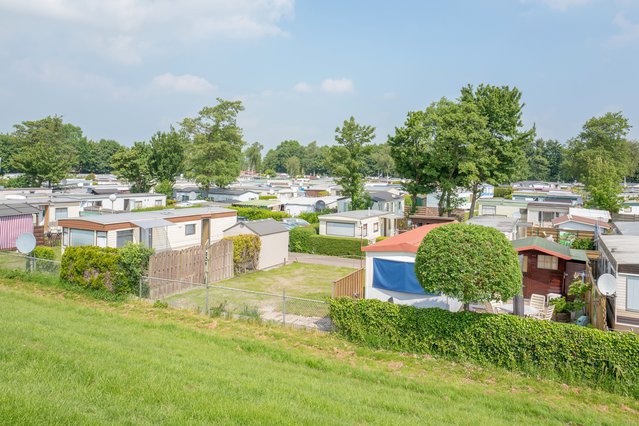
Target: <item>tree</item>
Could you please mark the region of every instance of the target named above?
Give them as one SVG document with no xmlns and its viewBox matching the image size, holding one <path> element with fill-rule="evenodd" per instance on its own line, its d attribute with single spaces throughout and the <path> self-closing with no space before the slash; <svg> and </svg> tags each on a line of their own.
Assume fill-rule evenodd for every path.
<svg viewBox="0 0 639 426">
<path fill-rule="evenodd" d="M 158 132 L 150 139 L 149 164 L 149 171 L 155 182 L 160 182 L 165 181 L 174 184 L 177 176 L 183 171 L 184 161 L 184 150 L 186 142 L 184 136 L 171 128 L 169 132 Z"/>
<path fill-rule="evenodd" d="M 263 145 L 258 142 L 255 142 L 249 146 L 246 150 L 244 154 L 246 158 L 249 170 L 257 172 L 261 169 L 261 152 L 264 148 Z"/>
<path fill-rule="evenodd" d="M 391 148 L 386 142 L 385 144 L 375 145 L 371 145 L 372 149 L 369 156 L 372 167 L 375 174 L 389 176 L 393 173 L 395 166 L 393 158 L 391 154 Z"/>
<path fill-rule="evenodd" d="M 153 179 L 149 167 L 149 159 L 151 151 L 150 145 L 145 142 L 135 142 L 133 146 L 129 149 L 124 147 L 113 156 L 113 168 L 118 178 L 126 180 L 131 186 L 130 191 L 142 193 L 148 192 L 153 185 Z"/>
<path fill-rule="evenodd" d="M 422 241 L 418 250 L 415 261 L 415 272 L 418 280 L 427 293 L 441 293 L 459 300 L 465 304 L 493 300 L 508 300 L 522 291 L 522 277 L 517 253 L 504 235 L 496 229 L 478 225 L 464 224 L 448 224 L 431 230 Z"/>
<path fill-rule="evenodd" d="M 296 156 L 301 162 L 305 156 L 304 147 L 296 140 L 284 140 L 276 148 L 268 151 L 264 159 L 264 168 L 272 169 L 281 173 L 286 172 L 287 168 L 287 160 L 291 157 Z"/>
<path fill-rule="evenodd" d="M 106 173 L 110 173 L 112 170 L 112 157 L 123 147 L 116 140 L 100 139 L 94 146 L 96 153 L 97 160 L 95 168 L 92 172 L 101 174 Z"/>
<path fill-rule="evenodd" d="M 220 187 L 225 187 L 236 179 L 240 175 L 242 149 L 244 144 L 242 130 L 237 124 L 237 116 L 244 108 L 240 101 L 228 101 L 218 98 L 216 106 L 203 108 L 195 118 L 185 118 L 181 123 L 182 129 L 190 140 L 187 150 L 186 163 L 186 173 L 189 178 L 193 179 L 203 188 L 207 190 L 214 184 Z"/>
<path fill-rule="evenodd" d="M 345 120 L 341 128 L 337 127 L 335 139 L 339 145 L 334 147 L 332 158 L 335 165 L 335 174 L 338 178 L 337 183 L 343 187 L 343 194 L 351 199 L 351 208 L 355 210 L 367 208 L 369 203 L 364 196 L 363 185 L 363 176 L 362 171 L 364 164 L 362 157 L 362 150 L 365 145 L 373 140 L 375 136 L 375 129 L 373 126 L 357 124 L 353 116 L 349 120 Z"/>
<path fill-rule="evenodd" d="M 330 173 L 330 161 L 328 160 L 330 156 L 330 147 L 325 145 L 319 147 L 316 141 L 313 141 L 304 147 L 304 156 L 300 158 L 302 162 L 302 168 L 307 174 L 318 175 L 326 175 Z"/>
<path fill-rule="evenodd" d="M 623 199 L 620 195 L 622 188 L 618 170 L 617 170 L 613 161 L 602 156 L 596 156 L 587 159 L 586 172 L 582 179 L 589 195 L 588 206 L 608 211 L 612 214 L 618 213 L 623 203 Z"/>
<path fill-rule="evenodd" d="M 293 157 L 288 158 L 286 162 L 286 169 L 289 176 L 294 177 L 299 175 L 301 170 L 301 163 L 299 158 L 295 156 L 291 156 Z"/>
<path fill-rule="evenodd" d="M 24 173 L 31 184 L 39 186 L 46 182 L 50 186 L 65 178 L 74 165 L 76 153 L 70 133 L 63 123 L 61 117 L 51 116 L 35 121 L 26 121 L 16 126 L 13 134 L 16 150 L 11 159 L 11 166 L 17 171 Z"/>
<path fill-rule="evenodd" d="M 481 84 L 475 89 L 470 85 L 462 88 L 460 102 L 475 104 L 478 112 L 486 121 L 487 132 L 483 132 L 480 138 L 474 141 L 474 145 L 470 149 L 472 153 L 472 161 L 468 163 L 469 168 L 466 172 L 467 185 L 472 193 L 470 214 L 473 218 L 475 203 L 481 192 L 481 184 L 486 183 L 494 185 L 510 182 L 526 163 L 524 148 L 534 136 L 535 130 L 522 131 L 522 112 L 524 105 L 521 101 L 521 92 L 515 87 L 485 85 Z"/>
<path fill-rule="evenodd" d="M 15 140 L 13 136 L 8 134 L 0 134 L 0 175 L 3 175 L 5 173 L 14 171 L 12 167 L 12 156 L 17 152 L 17 148 Z"/>
<path fill-rule="evenodd" d="M 168 180 L 163 180 L 161 181 L 155 185 L 155 192 L 157 193 L 166 195 L 167 199 L 172 199 L 173 197 L 174 192 L 173 188 L 174 182 L 172 182 Z"/>
</svg>

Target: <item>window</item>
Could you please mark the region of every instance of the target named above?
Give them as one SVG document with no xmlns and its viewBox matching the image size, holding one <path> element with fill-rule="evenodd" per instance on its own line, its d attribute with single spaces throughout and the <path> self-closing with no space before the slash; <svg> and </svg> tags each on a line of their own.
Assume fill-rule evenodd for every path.
<svg viewBox="0 0 639 426">
<path fill-rule="evenodd" d="M 123 247 L 129 242 L 133 242 L 133 229 L 129 230 L 117 231 L 116 243 L 116 247 L 119 248 Z"/>
<path fill-rule="evenodd" d="M 375 224 L 374 222 L 373 228 L 373 232 L 378 232 L 379 230 L 379 224 L 377 221 Z"/>
<path fill-rule="evenodd" d="M 633 311 L 639 311 L 639 276 L 626 276 L 626 310 Z"/>
<path fill-rule="evenodd" d="M 107 232 L 105 231 L 97 231 L 96 234 L 96 245 L 99 247 L 107 247 Z"/>
<path fill-rule="evenodd" d="M 155 205 L 156 207 L 160 207 L 164 204 L 162 204 L 162 200 L 155 200 Z"/>
<path fill-rule="evenodd" d="M 67 228 L 63 228 L 63 240 L 62 242 L 63 246 L 69 246 L 69 229 Z"/>
<path fill-rule="evenodd" d="M 55 220 L 63 219 L 68 218 L 68 208 L 55 208 Z"/>
<path fill-rule="evenodd" d="M 522 257 L 521 271 L 524 272 L 529 272 L 527 271 L 528 261 L 528 256 L 524 255 Z"/>
<path fill-rule="evenodd" d="M 540 269 L 557 270 L 558 268 L 558 258 L 553 256 L 542 255 L 538 255 L 537 264 L 537 268 Z"/>
<path fill-rule="evenodd" d="M 196 232 L 196 225 L 194 224 L 188 224 L 186 225 L 185 226 L 185 234 L 186 236 L 190 235 L 194 235 Z"/>
<path fill-rule="evenodd" d="M 95 207 L 102 207 L 103 205 L 103 201 L 95 201 L 94 204 Z"/>
<path fill-rule="evenodd" d="M 496 206 L 482 206 L 481 213 L 483 215 L 496 215 Z"/>
<path fill-rule="evenodd" d="M 74 247 L 83 246 L 91 246 L 95 244 L 94 240 L 95 234 L 93 230 L 70 229 L 70 246 Z"/>
<path fill-rule="evenodd" d="M 365 225 L 362 225 L 362 235 L 363 237 L 367 237 L 368 235 L 368 228 L 367 224 L 363 224 Z"/>
</svg>

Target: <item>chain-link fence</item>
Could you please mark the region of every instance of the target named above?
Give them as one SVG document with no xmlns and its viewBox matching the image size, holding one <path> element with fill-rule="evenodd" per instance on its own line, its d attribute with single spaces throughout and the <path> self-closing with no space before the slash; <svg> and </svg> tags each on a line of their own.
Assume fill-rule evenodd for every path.
<svg viewBox="0 0 639 426">
<path fill-rule="evenodd" d="M 151 277 L 142 277 L 139 289 L 139 296 L 146 299 L 165 303 L 172 307 L 191 309 L 213 316 L 240 317 L 276 322 L 289 325 L 325 330 L 329 330 L 332 325 L 328 315 L 328 305 L 327 301 L 288 296 L 284 290 L 279 294 L 215 285 L 206 286 L 205 284 Z"/>
<path fill-rule="evenodd" d="M 7 270 L 15 270 L 33 273 L 34 272 L 44 273 L 58 276 L 60 271 L 60 262 L 58 261 L 44 259 L 32 257 L 15 252 L 4 251 L 0 251 L 0 269 Z"/>
</svg>

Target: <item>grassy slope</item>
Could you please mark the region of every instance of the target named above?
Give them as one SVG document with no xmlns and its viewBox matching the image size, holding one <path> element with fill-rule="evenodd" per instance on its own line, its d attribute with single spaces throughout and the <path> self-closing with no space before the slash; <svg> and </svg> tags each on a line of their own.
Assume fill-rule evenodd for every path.
<svg viewBox="0 0 639 426">
<path fill-rule="evenodd" d="M 5 424 L 78 423 L 227 423 L 260 424 L 392 423 L 527 424 L 629 424 L 639 419 L 639 401 L 606 393 L 522 377 L 499 370 L 361 348 L 349 344 L 334 336 L 235 321 L 212 320 L 183 311 L 155 309 L 141 303 L 105 303 L 57 288 L 2 279 L 0 283 L 0 418 Z"/>
</svg>

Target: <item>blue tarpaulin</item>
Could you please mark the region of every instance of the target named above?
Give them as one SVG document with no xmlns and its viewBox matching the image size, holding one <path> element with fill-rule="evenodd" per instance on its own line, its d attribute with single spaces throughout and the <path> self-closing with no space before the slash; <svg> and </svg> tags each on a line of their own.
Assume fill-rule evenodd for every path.
<svg viewBox="0 0 639 426">
<path fill-rule="evenodd" d="M 426 295 L 425 291 L 417 280 L 414 269 L 414 263 L 389 260 L 377 258 L 373 260 L 373 287 L 388 290 L 407 293 Z"/>
</svg>

